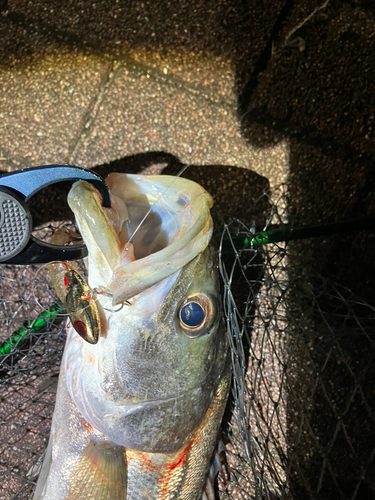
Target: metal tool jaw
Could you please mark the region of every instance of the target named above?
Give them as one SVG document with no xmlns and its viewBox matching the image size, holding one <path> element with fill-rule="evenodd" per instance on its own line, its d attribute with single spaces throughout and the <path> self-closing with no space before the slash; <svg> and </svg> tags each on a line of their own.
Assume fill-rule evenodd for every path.
<svg viewBox="0 0 375 500">
<path fill-rule="evenodd" d="M 101 177 L 93 171 L 70 165 L 51 165 L 20 170 L 0 177 L 0 264 L 25 264 L 47 263 L 53 261 L 63 261 L 74 260 L 87 256 L 87 249 L 85 245 L 67 246 L 57 246 L 38 240 L 32 235 L 33 225 L 31 214 L 27 204 L 32 195 L 41 189 L 58 182 L 84 180 L 93 184 L 102 196 L 102 206 L 111 207 L 111 201 L 109 188 Z"/>
</svg>

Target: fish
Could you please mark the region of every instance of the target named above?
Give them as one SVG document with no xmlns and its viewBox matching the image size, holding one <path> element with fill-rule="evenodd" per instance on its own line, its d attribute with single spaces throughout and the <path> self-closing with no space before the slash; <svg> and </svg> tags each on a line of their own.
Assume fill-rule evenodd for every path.
<svg viewBox="0 0 375 500">
<path fill-rule="evenodd" d="M 63 303 L 70 307 L 66 343 L 62 360 L 50 437 L 34 495 L 34 500 L 124 500 L 161 499 L 201 500 L 207 498 L 207 478 L 230 388 L 231 369 L 225 325 L 222 318 L 217 253 L 211 243 L 212 223 L 210 212 L 213 202 L 209 193 L 193 181 L 173 176 L 148 176 L 113 173 L 106 178 L 112 197 L 112 207 L 102 208 L 100 195 L 91 184 L 78 180 L 68 194 L 68 203 L 74 214 L 83 240 L 88 249 L 87 265 L 88 273 L 87 283 L 73 263 L 53 263 L 49 269 L 54 286 Z M 85 330 L 90 331 L 90 337 L 85 336 Z"/>
</svg>

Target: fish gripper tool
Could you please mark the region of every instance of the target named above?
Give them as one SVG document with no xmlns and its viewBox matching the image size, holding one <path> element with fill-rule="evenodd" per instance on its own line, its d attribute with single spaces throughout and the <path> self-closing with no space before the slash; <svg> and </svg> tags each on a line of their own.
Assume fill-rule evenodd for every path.
<svg viewBox="0 0 375 500">
<path fill-rule="evenodd" d="M 75 260 L 87 256 L 87 249 L 85 245 L 60 246 L 47 243 L 36 238 L 32 235 L 33 227 L 32 217 L 27 202 L 37 191 L 50 185 L 64 181 L 75 181 L 82 180 L 92 183 L 102 196 L 102 206 L 111 207 L 111 201 L 109 188 L 101 177 L 94 171 L 70 165 L 50 165 L 25 169 L 2 175 L 0 179 L 0 264 L 19 264 L 23 265 L 59 261 Z"/>
</svg>

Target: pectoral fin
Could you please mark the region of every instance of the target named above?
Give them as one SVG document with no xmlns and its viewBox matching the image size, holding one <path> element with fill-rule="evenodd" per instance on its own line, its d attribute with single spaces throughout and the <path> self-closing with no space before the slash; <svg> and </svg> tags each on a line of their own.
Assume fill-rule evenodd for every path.
<svg viewBox="0 0 375 500">
<path fill-rule="evenodd" d="M 122 447 L 107 443 L 90 441 L 70 478 L 70 489 L 66 500 L 80 500 L 84 499 L 107 500 L 126 500 L 127 494 L 127 482 L 126 465 Z"/>
</svg>

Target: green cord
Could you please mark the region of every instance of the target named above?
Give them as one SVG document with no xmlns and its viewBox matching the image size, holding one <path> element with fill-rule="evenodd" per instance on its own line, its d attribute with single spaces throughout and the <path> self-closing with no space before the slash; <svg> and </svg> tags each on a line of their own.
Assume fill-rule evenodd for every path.
<svg viewBox="0 0 375 500">
<path fill-rule="evenodd" d="M 64 314 L 65 310 L 64 306 L 60 303 L 55 303 L 50 307 L 48 311 L 44 311 L 38 316 L 35 319 L 25 322 L 24 325 L 10 335 L 4 342 L 0 343 L 0 355 L 6 355 L 10 353 L 13 349 L 15 347 L 19 346 L 19 343 L 30 333 L 39 332 L 55 319 L 59 314 Z"/>
</svg>

